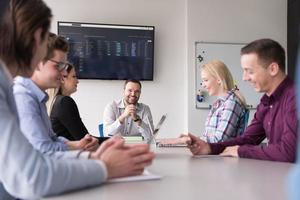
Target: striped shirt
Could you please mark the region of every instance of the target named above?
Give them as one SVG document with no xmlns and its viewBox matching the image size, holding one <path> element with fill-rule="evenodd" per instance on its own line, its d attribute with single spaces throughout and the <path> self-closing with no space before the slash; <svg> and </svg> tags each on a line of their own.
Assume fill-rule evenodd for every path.
<svg viewBox="0 0 300 200">
<path fill-rule="evenodd" d="M 245 128 L 247 122 L 245 122 L 244 117 L 246 110 L 239 99 L 233 91 L 229 91 L 226 96 L 220 97 L 213 104 L 205 123 L 205 131 L 203 135 L 206 140 L 210 143 L 214 143 L 227 140 L 235 137 L 242 134 Z"/>
</svg>

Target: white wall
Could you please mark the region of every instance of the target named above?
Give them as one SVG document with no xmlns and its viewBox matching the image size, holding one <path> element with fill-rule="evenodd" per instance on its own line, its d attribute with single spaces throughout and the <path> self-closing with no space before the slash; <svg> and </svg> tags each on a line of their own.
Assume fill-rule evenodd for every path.
<svg viewBox="0 0 300 200">
<path fill-rule="evenodd" d="M 165 137 L 169 137 L 177 135 L 184 129 L 184 97 L 185 93 L 183 83 L 185 79 L 186 57 L 186 33 L 185 29 L 186 11 L 185 13 L 186 2 L 181 0 L 115 0 L 90 0 L 86 1 L 82 0 L 46 0 L 46 2 L 52 10 L 54 15 L 54 20 L 52 26 L 52 31 L 56 33 L 57 27 L 57 21 L 73 21 L 103 23 L 129 24 L 146 25 L 154 25 L 156 29 L 155 38 L 155 51 L 154 82 L 142 82 L 142 94 L 140 102 L 147 103 L 150 107 L 156 124 L 163 113 L 168 113 L 168 117 L 164 125 L 161 130 Z M 123 90 L 123 81 L 80 80 L 77 93 L 73 96 L 79 107 L 80 112 L 84 122 L 91 133 L 98 134 L 97 125 L 102 119 L 102 115 L 105 105 L 112 100 L 121 98 Z"/>
<path fill-rule="evenodd" d="M 188 82 L 188 101 L 188 116 L 187 120 L 189 131 L 199 135 L 202 133 L 208 110 L 203 110 L 195 109 L 195 70 L 194 45 L 195 41 L 238 43 L 247 43 L 260 38 L 272 38 L 280 42 L 285 48 L 287 43 L 287 1 L 285 0 L 228 0 L 224 1 L 220 0 L 188 0 L 187 10 L 188 50 L 188 74 L 187 78 Z M 253 110 L 251 113 L 251 119 L 254 113 Z"/>
<path fill-rule="evenodd" d="M 195 102 L 194 97 L 195 86 L 194 41 L 224 42 L 237 42 L 246 43 L 258 38 L 269 37 L 278 41 L 286 48 L 287 24 L 287 0 L 228 0 L 224 1 L 220 0 L 90 0 L 86 1 L 80 0 L 45 0 L 52 9 L 54 16 L 52 31 L 56 32 L 56 21 L 71 21 L 126 24 L 151 25 L 156 26 L 155 45 L 155 73 L 153 82 L 143 82 L 141 101 L 150 105 L 155 123 L 163 113 L 168 113 L 168 118 L 161 131 L 164 137 L 173 137 L 185 130 L 199 135 L 203 129 L 205 119 L 208 111 L 195 109 Z M 77 92 L 74 97 L 78 105 L 84 122 L 91 133 L 98 133 L 97 126 L 102 119 L 102 113 L 105 105 L 112 100 L 121 98 L 123 81 L 103 81 L 81 80 Z"/>
</svg>

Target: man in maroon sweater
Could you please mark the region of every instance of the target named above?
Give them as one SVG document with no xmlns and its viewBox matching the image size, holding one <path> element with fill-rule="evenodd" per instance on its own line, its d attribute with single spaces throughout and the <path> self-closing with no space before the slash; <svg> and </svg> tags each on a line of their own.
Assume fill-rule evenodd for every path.
<svg viewBox="0 0 300 200">
<path fill-rule="evenodd" d="M 253 120 L 242 135 L 229 141 L 216 143 L 207 143 L 189 133 L 190 139 L 188 143 L 188 147 L 194 155 L 215 154 L 227 155 L 237 157 L 287 162 L 295 162 L 296 154 L 297 128 L 298 124 L 296 112 L 296 101 L 295 90 L 293 82 L 289 79 L 285 73 L 285 54 L 284 50 L 280 44 L 273 40 L 269 39 L 262 39 L 251 42 L 241 49 L 241 63 L 243 70 L 243 80 L 248 81 L 253 86 L 256 91 L 265 93 L 262 97 L 257 109 Z M 267 137 L 267 144 L 260 143 Z"/>
</svg>

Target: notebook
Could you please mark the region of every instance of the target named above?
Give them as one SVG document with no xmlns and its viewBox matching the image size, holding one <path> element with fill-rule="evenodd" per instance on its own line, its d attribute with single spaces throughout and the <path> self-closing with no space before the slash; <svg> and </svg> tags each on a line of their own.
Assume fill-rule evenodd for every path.
<svg viewBox="0 0 300 200">
<path fill-rule="evenodd" d="M 123 139 L 126 141 L 124 142 L 128 144 L 133 143 L 144 143 L 144 140 L 142 136 L 123 136 Z"/>
<path fill-rule="evenodd" d="M 187 147 L 186 140 L 186 138 L 182 138 L 183 137 L 179 138 L 171 138 L 161 139 L 157 142 L 157 146 L 160 147 Z"/>
</svg>

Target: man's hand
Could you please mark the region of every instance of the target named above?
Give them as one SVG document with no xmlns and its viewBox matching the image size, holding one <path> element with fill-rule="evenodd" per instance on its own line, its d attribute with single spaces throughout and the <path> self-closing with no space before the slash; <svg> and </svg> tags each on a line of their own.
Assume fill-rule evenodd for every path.
<svg viewBox="0 0 300 200">
<path fill-rule="evenodd" d="M 120 141 L 125 140 L 119 135 L 114 135 L 114 136 L 107 140 L 103 142 L 100 146 L 95 152 L 91 152 L 91 159 L 100 159 L 101 156 L 107 149 L 118 141 Z"/>
<path fill-rule="evenodd" d="M 126 118 L 130 116 L 135 116 L 136 114 L 136 106 L 132 104 L 128 104 L 130 105 L 126 105 L 124 112 L 122 113 L 118 119 L 119 119 L 120 123 L 123 123 L 125 119 Z"/>
<path fill-rule="evenodd" d="M 191 139 L 187 141 L 188 147 L 193 154 L 194 155 L 206 155 L 211 154 L 211 149 L 209 144 L 195 136 L 190 133 L 188 133 L 188 135 L 190 138 Z"/>
<path fill-rule="evenodd" d="M 79 141 L 78 148 L 83 150 L 90 151 L 95 151 L 97 150 L 99 146 L 98 141 L 98 139 L 94 137 L 89 134 L 86 134 L 85 137 L 84 137 Z"/>
<path fill-rule="evenodd" d="M 239 146 L 237 145 L 235 146 L 226 147 L 222 153 L 220 155 L 226 156 L 239 157 L 238 154 L 238 150 Z"/>
<path fill-rule="evenodd" d="M 145 144 L 141 144 L 128 146 L 125 146 L 123 140 L 116 140 L 110 144 L 101 154 L 100 159 L 106 164 L 108 173 L 108 178 L 120 177 L 127 176 L 138 175 L 143 173 L 145 167 L 151 165 L 152 161 L 154 158 L 154 153 L 149 152 L 149 145 Z"/>
</svg>

